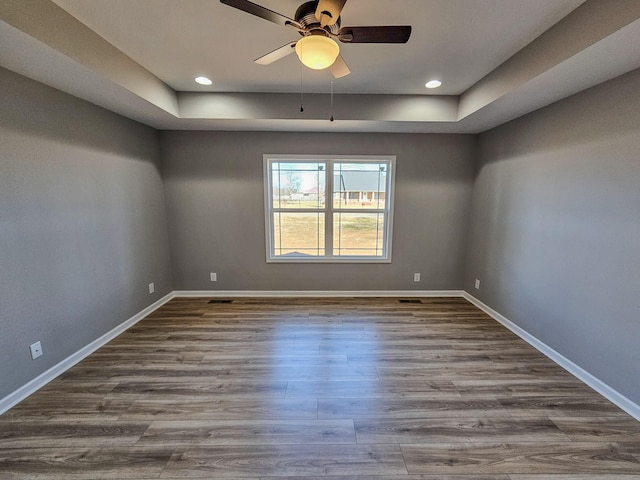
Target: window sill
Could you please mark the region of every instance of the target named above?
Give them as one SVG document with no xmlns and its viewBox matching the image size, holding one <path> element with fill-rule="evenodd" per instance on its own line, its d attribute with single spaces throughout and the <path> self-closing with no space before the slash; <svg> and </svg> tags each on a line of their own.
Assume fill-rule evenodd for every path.
<svg viewBox="0 0 640 480">
<path fill-rule="evenodd" d="M 311 258 L 298 257 L 294 258 L 267 258 L 266 263 L 292 264 L 379 264 L 384 263 L 391 264 L 391 258 L 351 257 L 353 258 Z"/>
</svg>

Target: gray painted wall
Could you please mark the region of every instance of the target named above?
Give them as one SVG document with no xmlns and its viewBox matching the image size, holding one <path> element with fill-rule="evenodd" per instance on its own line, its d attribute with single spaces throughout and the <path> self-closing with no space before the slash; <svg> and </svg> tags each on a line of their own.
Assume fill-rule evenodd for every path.
<svg viewBox="0 0 640 480">
<path fill-rule="evenodd" d="M 172 290 L 162 182 L 158 167 L 158 134 L 154 130 L 0 68 L 0 245 L 0 399 L 140 311 Z M 30 359 L 29 345 L 40 339 L 45 355 L 34 361 Z M 155 282 L 156 294 L 148 294 L 149 282 Z"/>
<path fill-rule="evenodd" d="M 174 287 L 178 290 L 418 290 L 461 289 L 466 231 L 468 220 L 474 170 L 475 137 L 462 135 L 362 134 L 199 132 L 172 131 L 161 133 L 161 146 L 171 246 Z M 318 154 L 391 154 L 397 156 L 393 251 L 391 264 L 266 264 L 263 176 L 263 153 Z M 209 271 L 218 273 L 218 283 L 209 282 Z M 413 283 L 413 272 L 422 273 L 422 283 Z"/>
<path fill-rule="evenodd" d="M 635 71 L 481 135 L 479 139 L 479 162 L 474 195 L 465 289 L 496 310 L 636 403 L 640 403 L 640 72 Z M 481 290 L 475 290 L 473 284 L 475 278 L 481 279 Z"/>
<path fill-rule="evenodd" d="M 387 134 L 323 134 L 156 131 L 9 72 L 0 69 L 0 399 L 172 290 L 431 290 L 463 288 L 634 401 L 639 404 L 640 274 L 640 72 L 634 72 L 479 136 L 478 165 L 474 165 L 476 136 Z M 392 264 L 360 265 L 281 265 L 265 263 L 262 153 L 397 154 L 395 230 Z M 28 345 L 40 339 L 46 355 L 31 362 Z M 209 283 L 209 271 L 217 271 L 219 282 Z M 422 283 L 412 282 L 413 272 L 422 272 Z M 156 283 L 156 294 L 148 295 L 147 283 Z M 473 279 L 482 279 L 482 289 L 474 290 Z M 158 169 L 162 152 L 162 178 Z"/>
</svg>

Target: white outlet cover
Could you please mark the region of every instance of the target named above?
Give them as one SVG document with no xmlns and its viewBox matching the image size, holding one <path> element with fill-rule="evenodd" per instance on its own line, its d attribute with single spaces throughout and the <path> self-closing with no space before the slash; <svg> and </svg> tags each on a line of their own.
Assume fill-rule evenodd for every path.
<svg viewBox="0 0 640 480">
<path fill-rule="evenodd" d="M 414 273 L 414 282 L 420 282 L 421 276 L 421 274 L 419 273 Z"/>
<path fill-rule="evenodd" d="M 149 286 L 149 294 L 150 294 L 154 293 L 155 289 L 154 283 L 150 283 Z"/>
<path fill-rule="evenodd" d="M 217 280 L 217 273 L 211 272 L 210 274 L 210 278 L 211 282 L 216 282 Z"/>
<path fill-rule="evenodd" d="M 481 280 L 477 279 L 475 281 L 475 289 L 480 289 L 480 281 Z"/>
<path fill-rule="evenodd" d="M 39 341 L 30 345 L 31 356 L 34 360 L 39 357 L 43 355 L 42 347 L 40 341 Z"/>
</svg>

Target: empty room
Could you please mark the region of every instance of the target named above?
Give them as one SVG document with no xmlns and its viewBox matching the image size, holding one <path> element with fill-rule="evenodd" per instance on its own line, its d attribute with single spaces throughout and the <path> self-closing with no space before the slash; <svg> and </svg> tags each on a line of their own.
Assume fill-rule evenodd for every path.
<svg viewBox="0 0 640 480">
<path fill-rule="evenodd" d="M 0 0 L 0 479 L 447 480 L 640 480 L 640 0 Z"/>
</svg>

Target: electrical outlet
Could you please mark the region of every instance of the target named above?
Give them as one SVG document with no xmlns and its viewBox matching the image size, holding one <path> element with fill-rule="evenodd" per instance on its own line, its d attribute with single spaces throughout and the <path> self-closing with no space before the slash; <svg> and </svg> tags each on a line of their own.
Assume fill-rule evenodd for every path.
<svg viewBox="0 0 640 480">
<path fill-rule="evenodd" d="M 149 294 L 153 294 L 155 290 L 155 288 L 154 283 L 149 283 Z"/>
<path fill-rule="evenodd" d="M 39 341 L 30 345 L 31 358 L 34 360 L 39 357 L 43 355 L 43 351 L 42 349 L 41 342 Z"/>
<path fill-rule="evenodd" d="M 217 282 L 217 273 L 211 272 L 210 274 L 210 278 L 211 282 Z"/>
<path fill-rule="evenodd" d="M 475 289 L 479 290 L 480 288 L 480 281 L 481 280 L 477 279 L 475 281 Z"/>
<path fill-rule="evenodd" d="M 421 280 L 421 274 L 419 273 L 414 273 L 414 282 L 420 282 Z"/>
</svg>

